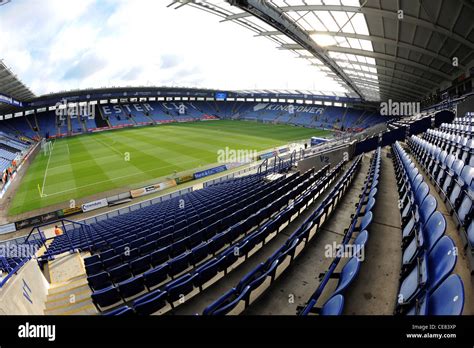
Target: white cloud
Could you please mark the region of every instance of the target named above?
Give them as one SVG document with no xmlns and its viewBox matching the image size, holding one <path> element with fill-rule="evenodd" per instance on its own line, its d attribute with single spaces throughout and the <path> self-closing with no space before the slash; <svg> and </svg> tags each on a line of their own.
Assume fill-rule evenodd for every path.
<svg viewBox="0 0 474 348">
<path fill-rule="evenodd" d="M 231 22 L 219 23 L 219 17 L 185 6 L 178 10 L 166 7 L 168 1 L 138 0 L 103 1 L 86 0 L 18 0 L 0 8 L 0 51 L 5 62 L 37 95 L 62 90 L 93 87 L 139 85 L 172 85 L 228 89 L 310 89 L 342 91 L 340 87 L 326 78 L 305 60 L 294 58 L 293 53 L 277 49 L 273 43 Z"/>
</svg>

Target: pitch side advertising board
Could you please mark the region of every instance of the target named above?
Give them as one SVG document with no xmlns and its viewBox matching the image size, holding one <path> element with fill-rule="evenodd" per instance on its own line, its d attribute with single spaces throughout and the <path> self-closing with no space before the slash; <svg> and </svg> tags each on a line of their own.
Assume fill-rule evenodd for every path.
<svg viewBox="0 0 474 348">
<path fill-rule="evenodd" d="M 170 180 L 163 182 L 130 191 L 132 198 L 134 198 L 150 194 L 169 188 L 176 186 L 177 184 L 175 180 Z"/>
</svg>

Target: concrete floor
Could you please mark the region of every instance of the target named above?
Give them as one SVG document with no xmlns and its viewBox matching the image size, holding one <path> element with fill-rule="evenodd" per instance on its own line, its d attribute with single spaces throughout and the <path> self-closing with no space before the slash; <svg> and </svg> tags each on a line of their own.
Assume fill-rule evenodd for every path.
<svg viewBox="0 0 474 348">
<path fill-rule="evenodd" d="M 376 204 L 373 211 L 374 219 L 368 230 L 369 238 L 365 251 L 365 260 L 362 265 L 358 276 L 345 295 L 345 303 L 344 314 L 354 315 L 392 315 L 395 308 L 399 285 L 399 275 L 401 267 L 401 245 L 402 237 L 400 215 L 398 207 L 398 192 L 396 188 L 396 182 L 395 173 L 391 159 L 386 157 L 390 148 L 383 148 L 381 155 L 381 167 Z"/>
<path fill-rule="evenodd" d="M 206 307 L 238 283 L 242 277 L 255 268 L 259 263 L 263 262 L 277 250 L 287 239 L 320 204 L 326 194 L 322 194 L 319 198 L 315 200 L 310 207 L 299 216 L 282 231 L 279 233 L 267 244 L 237 268 L 205 290 L 176 308 L 171 314 L 182 315 L 201 314 Z M 277 308 L 271 313 L 255 313 L 258 314 L 290 314 L 294 315 L 296 312 L 296 303 L 288 308 Z M 259 305 L 256 303 L 249 309 L 247 313 L 251 314 L 254 306 Z M 330 192 L 335 183 L 333 183 L 325 193 Z M 290 273 L 297 268 L 292 267 L 286 273 Z M 280 280 L 285 277 L 285 273 L 278 279 Z M 349 169 L 350 163 L 345 166 Z M 308 286 L 308 295 L 310 290 Z M 313 241 L 318 238 L 316 236 Z M 300 254 L 300 258 L 304 254 Z M 269 291 L 272 291 L 273 286 Z"/>
</svg>

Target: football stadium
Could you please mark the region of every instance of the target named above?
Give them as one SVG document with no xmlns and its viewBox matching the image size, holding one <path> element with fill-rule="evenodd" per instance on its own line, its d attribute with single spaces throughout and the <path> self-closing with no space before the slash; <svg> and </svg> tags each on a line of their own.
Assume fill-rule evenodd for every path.
<svg viewBox="0 0 474 348">
<path fill-rule="evenodd" d="M 68 343 L 69 328 L 87 326 L 76 343 L 103 334 L 100 327 L 111 327 L 153 335 L 153 327 L 172 330 L 187 325 L 173 320 L 192 319 L 188 344 L 206 326 L 230 323 L 211 321 L 213 316 L 233 316 L 228 335 L 241 324 L 255 335 L 264 315 L 273 329 L 313 330 L 320 337 L 346 327 L 348 342 L 360 324 L 398 343 L 436 341 L 453 345 L 467 338 L 460 333 L 473 325 L 474 307 L 474 21 L 474 3 L 470 0 L 178 0 L 158 1 L 0 0 L 0 321 L 6 325 L 0 344 L 59 341 Z M 283 332 L 275 332 L 274 340 L 285 340 Z"/>
</svg>

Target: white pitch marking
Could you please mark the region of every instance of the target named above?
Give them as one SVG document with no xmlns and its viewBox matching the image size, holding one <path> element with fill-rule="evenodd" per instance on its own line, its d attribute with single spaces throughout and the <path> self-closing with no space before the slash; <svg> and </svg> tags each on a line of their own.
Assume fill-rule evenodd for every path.
<svg viewBox="0 0 474 348">
<path fill-rule="evenodd" d="M 49 166 L 50 161 L 53 150 L 54 150 L 55 140 L 53 140 L 53 143 L 51 147 L 51 151 L 50 151 L 48 159 L 46 168 L 45 170 L 43 182 L 41 192 L 41 198 L 47 196 L 44 192 L 45 182 L 47 177 L 47 173 Z"/>
</svg>

